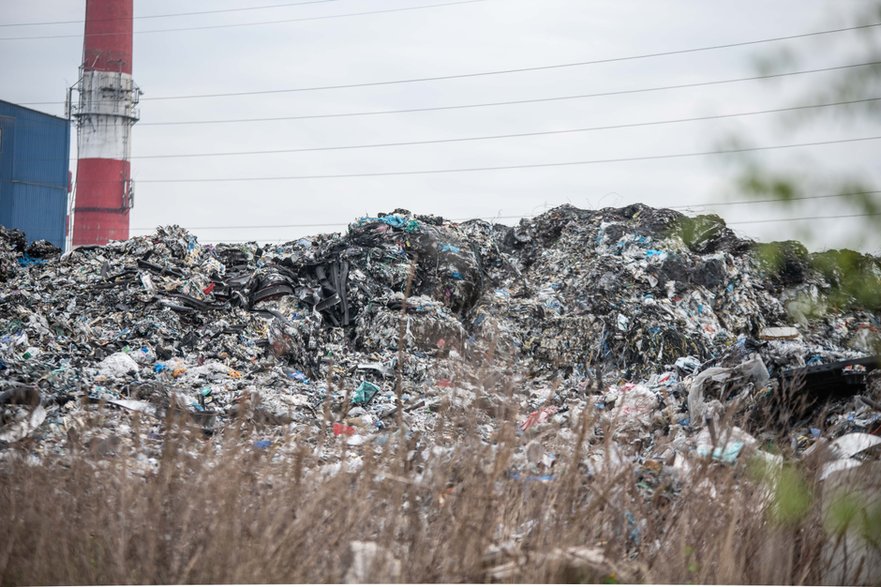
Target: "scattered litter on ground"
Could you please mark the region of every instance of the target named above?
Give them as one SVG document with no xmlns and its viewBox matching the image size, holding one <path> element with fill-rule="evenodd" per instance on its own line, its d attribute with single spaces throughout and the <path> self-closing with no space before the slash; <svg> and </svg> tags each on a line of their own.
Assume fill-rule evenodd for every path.
<svg viewBox="0 0 881 587">
<path fill-rule="evenodd" d="M 251 422 L 262 436 L 254 446 L 268 448 L 267 433 L 296 431 L 317 445 L 336 442 L 360 450 L 380 449 L 404 426 L 405 437 L 455 443 L 448 431 L 435 438 L 438 414 L 445 410 L 472 415 L 485 443 L 493 443 L 503 419 L 514 420 L 521 441 L 519 479 L 551 480 L 556 449 L 573 442 L 589 419 L 588 440 L 612 439 L 611 449 L 597 441 L 584 455 L 585 470 L 596 473 L 611 465 L 650 463 L 659 471 L 683 472 L 689 459 L 709 458 L 727 466 L 760 449 L 769 438 L 788 440 L 798 456 L 818 443 L 829 443 L 839 462 L 854 458 L 847 439 L 881 434 L 881 395 L 875 355 L 881 328 L 877 309 L 830 301 L 835 272 L 821 273 L 806 263 L 769 266 L 755 243 L 739 238 L 716 217 L 699 217 L 700 232 L 682 230 L 686 217 L 675 211 L 634 205 L 593 211 L 563 206 L 512 227 L 476 220 L 458 223 L 401 210 L 356 219 L 344 233 L 318 235 L 281 244 L 204 244 L 177 225 L 102 247 L 81 247 L 65 255 L 43 242 L 29 246 L 20 232 L 0 229 L 0 447 L 30 451 L 36 457 L 66 454 L 72 438 L 88 438 L 84 414 L 105 409 L 108 428 L 125 427 L 139 418 L 141 439 L 123 437 L 119 449 L 159 454 L 165 414 L 184 413 L 210 437 L 235 422 Z"/>
</svg>

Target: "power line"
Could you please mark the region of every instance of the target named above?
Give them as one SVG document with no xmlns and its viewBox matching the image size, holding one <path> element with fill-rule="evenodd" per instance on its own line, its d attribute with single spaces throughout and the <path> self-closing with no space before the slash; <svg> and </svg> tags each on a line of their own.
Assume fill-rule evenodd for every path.
<svg viewBox="0 0 881 587">
<path fill-rule="evenodd" d="M 504 170 L 549 168 L 598 164 L 682 158 L 772 150 L 879 140 L 881 136 L 871 136 L 854 138 L 768 146 L 740 148 L 698 152 L 666 154 L 576 161 L 477 167 L 444 169 L 412 170 L 335 174 L 326 174 L 287 176 L 272 176 L 213 178 L 149 179 L 139 179 L 138 183 L 201 183 L 274 181 L 379 177 L 498 171 Z"/>
<path fill-rule="evenodd" d="M 262 225 L 224 225 L 183 227 L 188 230 L 227 230 L 260 229 L 310 228 L 347 226 L 348 223 L 330 222 L 332 223 L 309 223 Z M 712 202 L 684 205 L 670 206 L 669 208 L 675 210 L 704 206 L 708 207 L 776 202 L 782 202 L 780 198 L 770 200 L 744 200 L 732 202 Z M 791 198 L 787 201 L 802 200 L 810 200 L 840 197 L 849 197 L 863 195 L 873 195 L 881 193 L 881 189 L 875 191 L 853 192 L 845 193 L 816 195 Z M 491 217 L 480 217 L 477 219 L 488 220 L 496 220 L 526 218 L 535 215 L 499 215 Z M 156 227 L 134 227 L 130 230 L 143 231 L 153 231 Z M 453 222 L 459 222 L 469 220 L 469 218 L 448 219 Z"/>
<path fill-rule="evenodd" d="M 781 222 L 804 221 L 822 220 L 855 218 L 862 217 L 872 217 L 881 216 L 881 212 L 876 212 L 872 213 L 862 213 L 838 215 L 809 216 L 793 218 L 771 219 L 749 220 L 743 221 L 727 222 L 726 225 L 732 225 L 755 224 Z"/>
<path fill-rule="evenodd" d="M 302 22 L 326 20 L 380 14 L 410 11 L 449 6 L 469 4 L 488 1 L 489 0 L 457 0 L 453 1 L 426 5 L 385 9 L 330 15 L 310 17 L 305 17 L 252 22 L 170 28 L 134 31 L 134 35 L 161 33 L 220 29 Z M 46 40 L 51 39 L 74 38 L 83 37 L 79 34 L 66 34 L 62 35 L 51 35 L 16 37 L 2 37 L 0 41 Z M 110 36 L 119 34 L 117 33 L 90 33 L 88 37 Z"/>
<path fill-rule="evenodd" d="M 876 213 L 862 213 L 838 215 L 810 216 L 791 218 L 783 218 L 727 222 L 725 226 L 766 223 L 777 223 L 832 220 L 841 219 L 849 219 L 867 217 L 876 217 L 881 216 L 881 212 Z M 277 243 L 289 242 L 293 239 L 289 237 L 280 237 L 276 238 L 246 239 L 237 239 L 221 241 L 215 241 L 222 244 L 239 244 L 252 242 Z M 537 217 L 536 213 L 527 215 L 484 217 L 475 218 L 466 220 L 477 220 L 492 221 L 502 219 L 527 219 Z M 335 223 L 333 224 L 324 224 L 320 226 L 336 226 L 340 227 L 347 226 L 351 223 Z M 206 239 L 213 242 L 216 239 Z M 302 227 L 309 227 L 308 224 Z M 297 227 L 295 224 L 291 227 Z M 450 221 L 458 221 L 454 219 Z"/>
<path fill-rule="evenodd" d="M 137 126 L 166 126 L 264 122 L 276 122 L 288 120 L 300 120 L 414 113 L 503 106 L 571 100 L 650 92 L 675 89 L 681 89 L 769 79 L 790 76 L 826 72 L 861 67 L 881 65 L 881 61 L 873 61 L 820 68 L 747 77 L 644 88 L 562 96 L 456 105 L 388 110 L 272 117 L 190 121 L 140 122 Z M 61 102 L 46 102 L 33 104 L 57 104 Z"/>
<path fill-rule="evenodd" d="M 767 43 L 870 28 L 881 26 L 881 22 L 864 25 L 747 41 L 692 48 L 575 62 L 468 73 L 392 80 L 318 86 L 272 90 L 176 95 L 146 97 L 142 100 L 175 100 L 246 96 L 262 94 L 290 93 L 326 90 L 383 86 L 469 78 L 569 68 L 644 59 L 709 51 Z"/>
<path fill-rule="evenodd" d="M 828 67 L 777 73 L 746 77 L 642 88 L 606 91 L 593 93 L 515 100 L 444 106 L 372 111 L 259 118 L 227 119 L 218 120 L 196 121 L 142 122 L 137 126 L 162 126 L 237 123 L 262 122 L 274 122 L 286 120 L 299 120 L 413 113 L 528 104 L 633 94 L 669 90 L 691 88 L 770 79 L 799 75 L 828 72 L 854 68 L 881 65 L 881 60 L 851 64 L 846 64 Z M 43 102 L 18 102 L 19 105 L 56 105 L 65 103 L 57 101 L 47 101 Z"/>
<path fill-rule="evenodd" d="M 666 120 L 554 130 L 440 139 L 347 145 L 319 147 L 208 153 L 162 154 L 131 156 L 131 159 L 201 158 L 228 156 L 243 156 L 327 151 L 424 145 L 542 136 L 562 134 L 568 134 L 663 125 L 741 117 L 838 106 L 880 101 L 881 97 L 854 100 L 745 112 Z"/>
<path fill-rule="evenodd" d="M 279 4 L 212 10 L 149 15 L 133 16 L 133 20 L 138 20 L 175 17 L 212 14 L 227 13 L 269 9 L 305 5 L 320 4 L 341 1 L 339 0 L 306 0 L 308 1 Z M 0 23 L 0 28 L 15 27 L 42 26 L 69 24 L 82 24 L 85 22 L 82 18 L 78 20 L 33 22 L 19 23 Z M 110 18 L 106 19 L 96 19 L 91 22 L 112 22 L 128 19 L 122 18 Z"/>
<path fill-rule="evenodd" d="M 378 86 L 458 79 L 567 68 L 650 58 L 715 50 L 822 35 L 881 26 L 881 22 L 872 24 L 778 37 L 703 47 L 610 58 L 595 60 L 519 68 L 438 76 L 331 85 L 269 90 L 259 90 L 235 92 L 145 97 L 141 100 L 177 100 L 276 94 Z M 867 65 L 877 65 L 878 61 L 866 63 L 820 69 L 811 71 L 829 71 L 846 67 L 857 67 Z M 58 104 L 58 101 L 50 102 L 24 102 L 23 105 L 35 105 Z M 742 79 L 763 79 L 778 76 L 782 74 L 765 75 Z M 664 86 L 663 89 L 671 89 L 675 87 L 692 87 L 691 83 L 678 86 Z M 630 90 L 615 93 L 623 93 L 634 92 Z"/>
<path fill-rule="evenodd" d="M 695 204 L 672 206 L 669 208 L 678 210 L 685 209 L 690 209 L 696 207 L 715 207 L 750 204 L 777 203 L 782 203 L 793 201 L 801 201 L 843 197 L 848 197 L 866 195 L 873 195 L 881 193 L 881 191 L 862 191 L 858 192 L 793 197 L 789 198 L 754 199 L 726 202 L 699 203 Z"/>
</svg>

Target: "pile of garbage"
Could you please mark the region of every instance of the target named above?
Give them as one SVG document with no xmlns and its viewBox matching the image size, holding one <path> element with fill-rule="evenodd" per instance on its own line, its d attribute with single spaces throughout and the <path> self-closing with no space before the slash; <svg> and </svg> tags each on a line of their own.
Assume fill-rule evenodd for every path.
<svg viewBox="0 0 881 587">
<path fill-rule="evenodd" d="M 200 244 L 195 236 L 176 226 L 101 247 L 81 247 L 63 256 L 46 242 L 27 245 L 20 231 L 0 230 L 0 455 L 21 449 L 33 457 L 67 454 L 73 445 L 93 447 L 100 455 L 141 450 L 149 467 L 161 442 L 163 418 L 170 410 L 188 415 L 210 435 L 234 421 L 250 421 L 266 443 L 291 430 L 317 443 L 326 435 L 340 436 L 350 446 L 383 444 L 400 422 L 409 434 L 433 440 L 440 407 L 474 413 L 488 443 L 501 415 L 517 414 L 524 444 L 519 475 L 551 476 L 555 443 L 572 442 L 577 422 L 586 409 L 598 414 L 597 432 L 611 434 L 620 450 L 614 458 L 672 463 L 686 452 L 727 461 L 769 439 L 787 439 L 798 451 L 854 433 L 881 433 L 881 390 L 877 369 L 880 309 L 830 295 L 841 279 L 834 269 L 819 271 L 798 243 L 782 243 L 775 263 L 753 242 L 739 238 L 716 216 L 691 217 L 669 210 L 636 205 L 592 211 L 563 206 L 512 227 L 475 220 L 459 223 L 402 210 L 356 219 L 345 233 L 320 235 L 280 244 Z M 659 454 L 653 448 L 660 437 L 677 439 Z M 143 438 L 134 438 L 133 420 L 148 424 Z M 592 455 L 588 466 L 599 469 L 609 454 Z M 89 425 L 98 409 L 105 415 L 99 428 Z M 879 277 L 879 259 L 862 256 Z"/>
</svg>

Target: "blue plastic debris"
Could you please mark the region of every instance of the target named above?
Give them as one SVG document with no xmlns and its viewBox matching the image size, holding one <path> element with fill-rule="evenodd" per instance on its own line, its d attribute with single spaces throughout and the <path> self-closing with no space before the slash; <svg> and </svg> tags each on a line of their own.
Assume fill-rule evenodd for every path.
<svg viewBox="0 0 881 587">
<path fill-rule="evenodd" d="M 35 265 L 45 265 L 47 260 L 43 259 L 33 258 L 26 254 L 23 255 L 23 256 L 17 259 L 19 266 L 24 267 L 29 267 Z"/>
<path fill-rule="evenodd" d="M 723 447 L 717 447 L 712 450 L 712 459 L 730 464 L 734 463 L 739 455 L 744 446 L 744 442 L 738 441 L 730 441 Z M 697 446 L 697 454 L 702 457 L 707 457 L 710 453 L 710 449 L 706 446 Z"/>
<path fill-rule="evenodd" d="M 449 243 L 443 243 L 440 248 L 441 252 L 450 253 L 460 253 L 461 249 L 457 246 L 453 245 Z"/>
<path fill-rule="evenodd" d="M 154 365 L 153 369 L 154 373 L 158 374 L 161 373 L 167 369 L 166 365 L 164 363 L 158 362 Z"/>
<path fill-rule="evenodd" d="M 396 215 L 386 215 L 388 216 L 376 217 L 368 217 L 366 216 L 359 219 L 359 224 L 364 224 L 370 222 L 379 222 L 395 228 L 403 230 L 407 232 L 413 232 L 418 229 L 419 223 L 415 220 L 407 220 L 406 218 Z"/>
<path fill-rule="evenodd" d="M 264 440 L 258 440 L 254 442 L 254 447 L 258 449 L 264 450 L 269 448 L 271 446 L 272 442 L 269 440 L 262 439 Z"/>
<path fill-rule="evenodd" d="M 453 271 L 450 273 L 450 277 L 456 280 L 462 280 L 465 278 L 464 277 L 461 272 L 457 271 Z"/>
<path fill-rule="evenodd" d="M 549 309 L 557 311 L 558 314 L 562 308 L 562 303 L 558 299 L 554 298 L 550 298 L 544 302 L 544 306 Z"/>
<path fill-rule="evenodd" d="M 522 475 L 516 471 L 511 471 L 509 477 L 513 480 L 517 481 L 532 482 L 549 482 L 554 480 L 554 476 L 550 474 L 532 475 Z"/>
<path fill-rule="evenodd" d="M 634 515 L 630 512 L 626 510 L 625 515 L 629 531 L 628 536 L 629 540 L 635 544 L 640 544 L 640 531 L 639 526 Z"/>
<path fill-rule="evenodd" d="M 363 405 L 369 403 L 380 390 L 380 388 L 374 384 L 373 384 L 364 380 L 355 391 L 352 400 L 352 405 Z"/>
<path fill-rule="evenodd" d="M 289 377 L 295 380 L 306 384 L 310 383 L 309 378 L 301 371 L 297 370 L 289 373 Z"/>
<path fill-rule="evenodd" d="M 406 225 L 406 219 L 400 216 L 394 215 L 384 216 L 377 219 L 378 221 L 393 227 L 403 229 Z"/>
</svg>

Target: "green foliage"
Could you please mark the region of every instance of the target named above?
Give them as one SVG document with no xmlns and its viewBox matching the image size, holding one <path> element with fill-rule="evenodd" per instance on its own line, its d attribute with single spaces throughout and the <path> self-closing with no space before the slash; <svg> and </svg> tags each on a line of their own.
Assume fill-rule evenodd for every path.
<svg viewBox="0 0 881 587">
<path fill-rule="evenodd" d="M 751 168 L 748 172 L 743 174 L 738 180 L 738 187 L 745 193 L 757 196 L 769 196 L 780 202 L 790 202 L 800 194 L 793 179 L 781 177 L 773 177 L 761 174 L 757 169 Z"/>
<path fill-rule="evenodd" d="M 791 526 L 799 524 L 807 515 L 814 499 L 801 471 L 793 465 L 787 465 L 782 468 L 776 476 L 776 484 L 774 490 L 772 517 L 778 524 Z"/>
<path fill-rule="evenodd" d="M 751 479 L 758 483 L 766 483 L 773 479 L 773 476 L 776 469 L 772 463 L 764 459 L 754 456 L 748 462 L 747 471 Z"/>
<path fill-rule="evenodd" d="M 681 239 L 686 246 L 693 252 L 701 252 L 708 243 L 717 239 L 722 235 L 725 228 L 725 222 L 717 215 L 701 215 L 694 217 L 683 217 L 673 224 L 669 236 Z"/>
<path fill-rule="evenodd" d="M 758 156 L 745 155 L 738 158 L 740 170 L 735 184 L 739 192 L 764 203 L 777 202 L 793 216 L 819 217 L 813 221 L 805 220 L 798 225 L 800 239 L 808 242 L 831 226 L 821 216 L 826 209 L 835 215 L 852 215 L 847 221 L 853 229 L 848 236 L 848 246 L 858 248 L 877 247 L 877 240 L 869 238 L 876 234 L 881 210 L 881 199 L 876 181 L 856 169 L 842 173 L 833 171 L 819 156 L 806 165 L 804 160 L 786 169 Z M 873 99 L 881 88 L 881 29 L 875 26 L 867 26 L 847 36 L 829 40 L 830 46 L 846 44 L 853 61 L 870 65 L 845 69 L 802 93 L 798 101 L 802 103 L 825 103 L 851 101 L 856 103 L 827 108 L 799 110 L 778 116 L 779 129 L 792 135 L 823 120 L 831 120 L 854 127 L 855 134 L 862 121 L 875 121 L 881 109 L 881 103 Z M 809 51 L 785 47 L 775 50 L 760 51 L 753 59 L 756 71 L 762 75 L 805 66 L 811 55 Z M 877 279 L 867 283 L 863 279 L 866 274 L 858 271 L 844 281 L 834 294 L 834 304 L 841 306 L 868 301 L 874 309 L 878 307 Z M 874 25 L 881 14 L 881 2 L 876 1 L 841 8 L 852 25 Z M 748 142 L 747 137 L 736 135 L 729 140 Z M 819 206 L 819 214 L 816 206 L 806 206 L 808 199 Z"/>
<path fill-rule="evenodd" d="M 812 261 L 814 266 L 832 286 L 830 297 L 830 303 L 837 308 L 845 309 L 855 306 L 860 306 L 873 311 L 881 310 L 881 271 L 876 260 L 851 250 L 836 250 L 814 255 Z"/>
<path fill-rule="evenodd" d="M 784 242 L 761 243 L 754 245 L 753 249 L 759 265 L 769 278 L 785 286 L 791 286 L 800 284 L 809 276 L 811 265 L 811 257 L 805 247 L 796 241 L 786 241 Z"/>
<path fill-rule="evenodd" d="M 689 574 L 692 575 L 697 574 L 700 570 L 700 566 L 697 562 L 696 557 L 696 552 L 694 548 L 690 546 L 686 545 L 684 553 L 684 557 L 686 561 L 686 568 Z"/>
<path fill-rule="evenodd" d="M 825 516 L 824 524 L 827 532 L 837 535 L 845 532 L 855 524 L 861 509 L 861 499 L 855 494 L 851 492 L 847 492 L 836 495 L 833 499 Z"/>
<path fill-rule="evenodd" d="M 871 311 L 881 310 L 881 268 L 877 259 L 851 250 L 832 250 L 821 253 L 809 254 L 801 244 L 792 241 L 756 244 L 754 248 L 756 259 L 760 266 L 769 276 L 785 285 L 797 285 L 811 272 L 818 272 L 829 285 L 824 301 L 834 310 L 865 309 Z M 825 307 L 824 303 L 817 307 Z"/>
<path fill-rule="evenodd" d="M 881 547 L 881 505 L 877 501 L 870 503 L 867 497 L 852 491 L 842 491 L 834 496 L 824 518 L 824 526 L 827 532 L 833 535 L 839 535 L 849 531 L 854 531 L 867 542 L 877 547 Z"/>
</svg>

